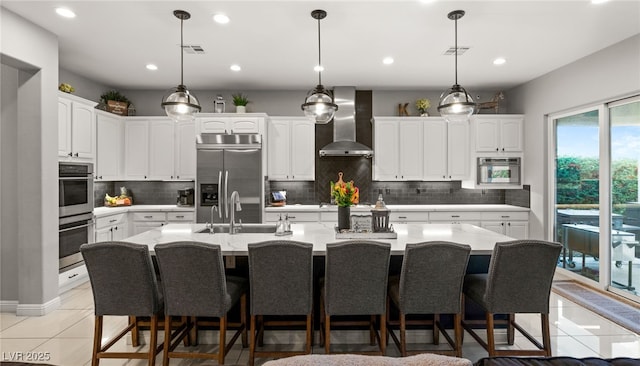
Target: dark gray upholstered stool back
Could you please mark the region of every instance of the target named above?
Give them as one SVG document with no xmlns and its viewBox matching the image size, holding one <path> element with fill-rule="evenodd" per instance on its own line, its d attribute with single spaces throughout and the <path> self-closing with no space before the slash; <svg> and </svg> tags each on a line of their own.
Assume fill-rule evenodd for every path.
<svg viewBox="0 0 640 366">
<path fill-rule="evenodd" d="M 250 244 L 248 245 L 250 282 L 250 308 L 251 314 L 266 315 L 303 315 L 310 314 L 313 306 L 313 269 L 312 244 L 294 241 L 276 240 Z"/>
<path fill-rule="evenodd" d="M 359 240 L 352 240 L 338 243 L 327 244 L 326 255 L 325 282 L 325 311 L 327 315 L 372 315 L 385 313 L 388 275 L 390 256 L 390 244 L 373 241 Z"/>
<path fill-rule="evenodd" d="M 106 315 L 151 316 L 162 309 L 162 296 L 158 286 L 148 247 L 144 245 L 121 242 L 101 242 L 90 244 L 85 244 L 80 247 L 88 272 L 93 292 L 96 316 Z"/>
<path fill-rule="evenodd" d="M 224 317 L 233 304 L 227 289 L 226 280 L 220 245 L 216 245 L 194 242 L 174 242 L 165 244 L 159 244 L 155 246 L 155 250 L 165 295 L 165 314 L 177 316 L 199 316 Z"/>
<path fill-rule="evenodd" d="M 466 290 L 470 283 L 465 283 L 465 293 L 478 303 L 483 304 L 488 312 L 493 313 L 549 313 L 549 299 L 553 277 L 562 245 L 558 243 L 536 240 L 517 240 L 513 241 L 496 243 L 489 265 L 489 270 L 486 276 L 486 288 L 483 299 L 476 299 L 478 291 Z M 474 276 L 469 276 L 467 281 L 473 281 Z"/>
<path fill-rule="evenodd" d="M 433 242 L 406 244 L 399 284 L 399 309 L 406 314 L 452 314 L 461 312 L 461 305 L 462 287 L 471 250 L 471 246 L 448 242 Z"/>
</svg>

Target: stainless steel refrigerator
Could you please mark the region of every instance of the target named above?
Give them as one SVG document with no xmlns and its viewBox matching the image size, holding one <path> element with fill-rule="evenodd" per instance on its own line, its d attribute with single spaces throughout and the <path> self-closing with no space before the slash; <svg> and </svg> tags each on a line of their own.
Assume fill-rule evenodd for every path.
<svg viewBox="0 0 640 366">
<path fill-rule="evenodd" d="M 242 210 L 235 213 L 236 223 L 240 218 L 243 223 L 261 223 L 264 204 L 263 192 L 264 186 L 264 178 L 262 168 L 262 139 L 260 134 L 224 134 L 204 133 L 197 136 L 197 144 L 196 211 L 198 223 L 211 222 L 212 205 L 216 207 L 214 223 L 228 223 L 230 211 L 233 207 L 229 203 L 229 199 L 233 191 L 238 191 Z"/>
</svg>

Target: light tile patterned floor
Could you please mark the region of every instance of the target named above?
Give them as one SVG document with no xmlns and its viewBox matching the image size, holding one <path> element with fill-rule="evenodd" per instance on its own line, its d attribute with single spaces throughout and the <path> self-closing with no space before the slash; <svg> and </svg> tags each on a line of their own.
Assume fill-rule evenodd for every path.
<svg viewBox="0 0 640 366">
<path fill-rule="evenodd" d="M 18 317 L 10 313 L 0 313 L 0 361 L 6 361 L 17 352 L 50 354 L 50 360 L 41 359 L 40 361 L 63 366 L 79 366 L 90 365 L 93 330 L 93 302 L 89 282 L 61 295 L 62 303 L 61 308 L 43 317 Z M 606 357 L 640 357 L 640 335 L 631 332 L 572 302 L 552 293 L 550 303 L 550 327 L 553 355 L 561 355 L 579 357 L 595 356 Z M 463 357 L 475 361 L 486 356 L 485 352 L 467 333 L 463 348 Z M 226 365 L 246 365 L 248 361 L 248 349 L 243 349 L 238 341 L 225 361 Z M 103 343 L 126 323 L 126 317 L 106 317 Z M 518 321 L 535 336 L 540 336 L 539 316 L 529 315 L 517 315 Z M 100 364 L 105 366 L 118 365 L 146 365 L 142 360 L 102 360 Z M 211 361 L 189 360 L 172 360 L 171 365 L 197 365 L 216 364 Z M 527 340 L 523 337 L 517 336 L 514 348 L 531 348 Z M 121 341 L 114 346 L 119 350 L 130 350 L 135 348 Z M 399 356 L 396 348 L 390 343 L 387 356 Z M 323 353 L 323 349 L 316 345 L 313 353 Z M 267 360 L 259 359 L 256 363 L 260 365 Z M 161 366 L 161 355 L 157 359 L 157 364 Z M 337 345 L 337 348 L 353 346 Z M 209 348 L 218 346 L 202 345 Z"/>
</svg>

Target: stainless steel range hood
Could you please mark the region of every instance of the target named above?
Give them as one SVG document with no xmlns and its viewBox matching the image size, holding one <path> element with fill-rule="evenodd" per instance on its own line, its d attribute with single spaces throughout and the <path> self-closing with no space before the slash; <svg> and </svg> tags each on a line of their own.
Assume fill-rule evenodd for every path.
<svg viewBox="0 0 640 366">
<path fill-rule="evenodd" d="M 327 156 L 364 156 L 369 158 L 373 156 L 372 149 L 356 141 L 355 101 L 355 87 L 334 87 L 334 102 L 339 106 L 334 118 L 334 137 L 333 142 L 319 150 L 320 157 Z"/>
</svg>

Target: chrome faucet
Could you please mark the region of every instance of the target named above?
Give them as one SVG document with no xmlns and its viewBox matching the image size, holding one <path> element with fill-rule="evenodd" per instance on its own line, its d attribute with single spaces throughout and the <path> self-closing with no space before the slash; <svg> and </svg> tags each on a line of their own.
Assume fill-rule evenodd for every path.
<svg viewBox="0 0 640 366">
<path fill-rule="evenodd" d="M 233 191 L 230 197 L 229 202 L 230 221 L 229 226 L 229 234 L 236 234 L 239 229 L 240 229 L 242 224 L 241 219 L 239 223 L 235 223 L 235 211 L 242 211 L 239 194 L 237 191 Z M 235 203 L 235 208 L 234 206 Z"/>
<path fill-rule="evenodd" d="M 217 206 L 213 205 L 212 204 L 211 211 L 211 220 L 209 228 L 210 234 L 213 234 L 214 232 L 213 223 L 214 225 L 214 211 L 216 211 L 217 213 L 218 209 Z"/>
</svg>

